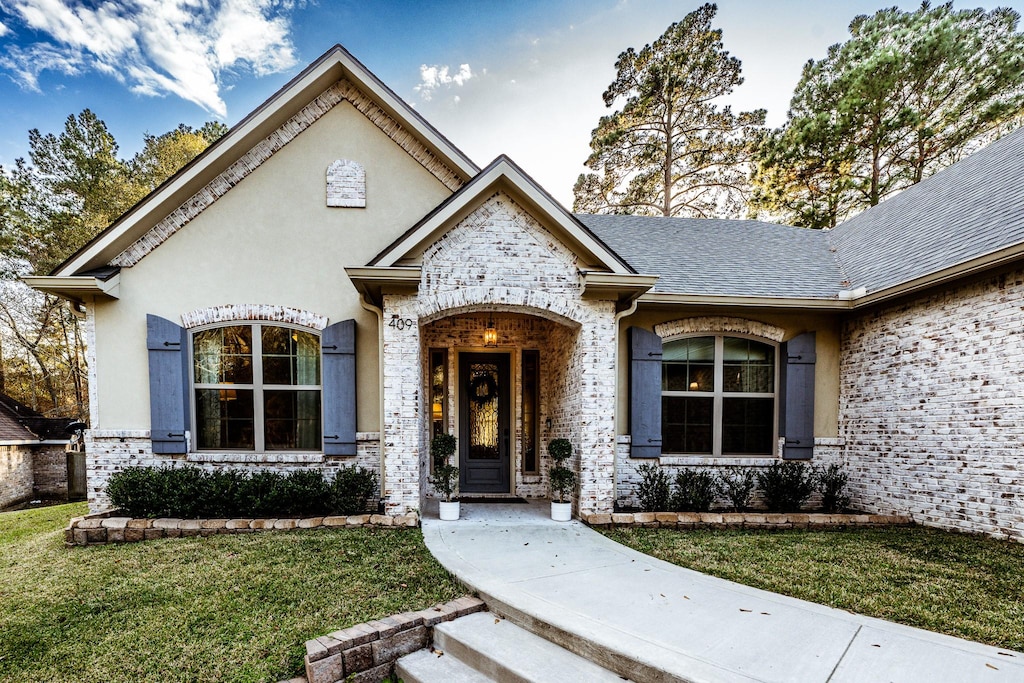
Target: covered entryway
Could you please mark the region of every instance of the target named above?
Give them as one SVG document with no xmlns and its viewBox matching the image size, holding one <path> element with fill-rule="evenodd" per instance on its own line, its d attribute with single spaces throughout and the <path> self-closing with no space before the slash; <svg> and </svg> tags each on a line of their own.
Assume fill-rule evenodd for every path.
<svg viewBox="0 0 1024 683">
<path fill-rule="evenodd" d="M 458 437 L 460 470 L 460 490 L 464 493 L 510 493 L 511 443 L 511 387 L 509 367 L 509 355 L 505 353 L 464 353 L 459 355 L 459 370 L 458 383 L 460 400 Z"/>
</svg>

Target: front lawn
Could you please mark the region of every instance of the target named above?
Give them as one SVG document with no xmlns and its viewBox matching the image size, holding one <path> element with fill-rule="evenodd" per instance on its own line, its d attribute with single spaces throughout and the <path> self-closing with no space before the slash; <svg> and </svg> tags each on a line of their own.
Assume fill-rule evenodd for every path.
<svg viewBox="0 0 1024 683">
<path fill-rule="evenodd" d="M 163 540 L 132 544 L 65 549 L 62 530 L 71 517 L 85 514 L 85 503 L 0 514 L 0 681 L 277 681 L 303 673 L 304 641 L 356 623 L 453 599 L 465 592 L 427 552 L 418 529 L 348 529 L 272 532 Z"/>
<path fill-rule="evenodd" d="M 648 529 L 644 528 L 605 530 L 607 536 L 634 549 L 672 563 L 743 584 L 841 609 L 1024 652 L 1024 545 L 920 527 L 824 531 L 740 531 Z"/>
</svg>

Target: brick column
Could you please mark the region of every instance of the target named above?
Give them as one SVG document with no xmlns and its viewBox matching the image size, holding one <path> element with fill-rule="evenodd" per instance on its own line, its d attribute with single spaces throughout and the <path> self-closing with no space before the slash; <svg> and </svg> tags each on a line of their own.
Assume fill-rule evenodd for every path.
<svg viewBox="0 0 1024 683">
<path fill-rule="evenodd" d="M 415 295 L 384 295 L 383 307 L 383 428 L 381 447 L 383 455 L 382 490 L 386 514 L 404 514 L 419 505 L 419 459 L 423 449 L 421 423 L 422 411 L 421 400 L 422 382 L 420 334 Z"/>
</svg>

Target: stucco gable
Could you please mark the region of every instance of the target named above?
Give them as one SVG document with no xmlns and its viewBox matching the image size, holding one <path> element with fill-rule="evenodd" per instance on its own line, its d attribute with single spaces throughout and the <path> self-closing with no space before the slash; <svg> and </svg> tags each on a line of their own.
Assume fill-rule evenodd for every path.
<svg viewBox="0 0 1024 683">
<path fill-rule="evenodd" d="M 55 270 L 54 276 L 71 276 L 104 265 L 131 266 L 166 240 L 172 234 L 193 219 L 337 104 L 348 101 L 450 190 L 455 191 L 477 172 L 477 166 L 340 46 L 335 46 L 231 130 L 222 138 Z"/>
</svg>

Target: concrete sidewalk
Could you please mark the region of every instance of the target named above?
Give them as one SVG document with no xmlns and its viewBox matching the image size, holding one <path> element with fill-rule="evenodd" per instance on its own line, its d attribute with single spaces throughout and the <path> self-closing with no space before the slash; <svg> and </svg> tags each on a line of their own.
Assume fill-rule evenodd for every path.
<svg viewBox="0 0 1024 683">
<path fill-rule="evenodd" d="M 575 652 L 636 681 L 761 681 L 928 682 L 1024 681 L 1024 655 L 826 607 L 736 584 L 672 565 L 616 544 L 579 522 L 551 523 L 546 502 L 528 504 L 463 504 L 459 522 L 442 522 L 428 512 L 421 521 L 429 551 L 450 571 L 483 597 L 489 608 Z"/>
</svg>

